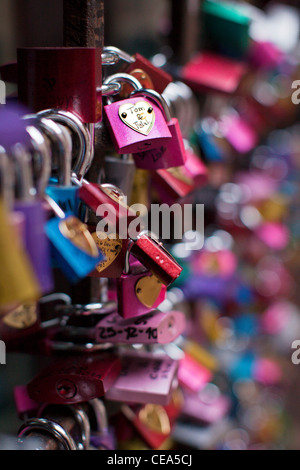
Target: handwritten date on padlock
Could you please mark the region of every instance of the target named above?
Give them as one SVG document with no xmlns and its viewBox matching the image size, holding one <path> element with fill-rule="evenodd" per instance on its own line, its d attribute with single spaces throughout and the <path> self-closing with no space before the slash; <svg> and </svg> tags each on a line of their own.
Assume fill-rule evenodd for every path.
<svg viewBox="0 0 300 470">
<path fill-rule="evenodd" d="M 114 384 L 106 394 L 105 397 L 110 400 L 115 401 L 142 403 L 154 403 L 162 405 L 169 403 L 173 389 L 172 387 L 176 374 L 178 366 L 178 362 L 167 356 L 153 356 L 145 352 L 143 355 L 129 356 L 124 357 L 122 361 L 122 372 Z"/>
<path fill-rule="evenodd" d="M 150 313 L 130 320 L 125 320 L 116 313 L 107 316 L 98 323 L 96 329 L 96 342 L 99 343 L 107 342 L 133 344 L 166 344 L 175 340 L 178 336 L 184 332 L 185 328 L 185 317 L 183 313 L 178 311 L 162 312 L 155 310 Z"/>
<path fill-rule="evenodd" d="M 31 399 L 41 403 L 54 404 L 72 404 L 86 401 L 103 396 L 113 384 L 119 375 L 121 368 L 121 363 L 119 357 L 102 355 L 100 356 L 76 357 L 58 360 L 51 364 L 40 372 L 27 386 L 28 395 Z"/>
</svg>

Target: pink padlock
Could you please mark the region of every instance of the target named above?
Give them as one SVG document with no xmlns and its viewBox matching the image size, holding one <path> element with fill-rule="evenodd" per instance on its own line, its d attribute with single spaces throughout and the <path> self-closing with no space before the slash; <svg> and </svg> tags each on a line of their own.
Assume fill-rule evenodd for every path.
<svg viewBox="0 0 300 470">
<path fill-rule="evenodd" d="M 184 332 L 186 325 L 184 312 L 176 311 L 162 312 L 157 309 L 146 315 L 141 316 L 135 319 L 125 320 L 116 313 L 111 314 L 102 319 L 96 326 L 95 339 L 96 343 L 106 343 L 108 342 L 122 344 L 167 344 L 173 341 Z"/>
<path fill-rule="evenodd" d="M 226 416 L 229 410 L 231 404 L 230 399 L 226 396 L 221 394 L 215 385 L 209 383 L 201 393 L 192 393 L 184 389 L 184 398 L 182 412 L 183 417 L 193 421 L 208 424 L 216 423 Z"/>
<path fill-rule="evenodd" d="M 172 116 L 168 105 L 163 96 L 153 90 L 143 90 L 142 93 L 159 105 L 163 113 L 172 137 L 168 145 L 134 154 L 135 163 L 137 168 L 151 170 L 178 167 L 184 165 L 186 161 L 186 154 L 184 142 L 178 119 Z M 133 96 L 141 92 L 139 90 L 134 92 L 130 95 Z"/>
<path fill-rule="evenodd" d="M 167 405 L 170 401 L 174 388 L 174 382 L 177 383 L 176 374 L 178 366 L 178 361 L 172 359 L 166 355 L 155 355 L 144 352 L 140 354 L 125 355 L 122 359 L 122 371 L 112 387 L 104 396 L 108 400 L 131 403 L 135 403 Z"/>
<path fill-rule="evenodd" d="M 117 280 L 117 287 L 118 309 L 119 314 L 125 319 L 135 317 L 146 314 L 152 310 L 155 309 L 164 301 L 166 293 L 166 287 L 152 272 L 148 270 L 137 260 L 133 261 L 129 259 L 128 268 L 128 272 L 124 272 Z"/>
<path fill-rule="evenodd" d="M 137 91 L 141 91 L 141 95 L 108 104 L 104 107 L 104 113 L 106 121 L 116 152 L 120 154 L 137 153 L 152 149 L 166 146 L 172 137 L 160 107 L 152 101 L 144 97 L 142 92 L 143 88 L 139 81 L 131 75 L 118 73 L 108 77 L 104 82 L 105 86 L 124 81 L 131 84 Z"/>
<path fill-rule="evenodd" d="M 198 392 L 203 389 L 208 382 L 212 379 L 212 372 L 196 360 L 189 354 L 185 353 L 184 357 L 180 360 L 178 372 L 178 380 L 180 385 L 184 388 L 192 392 Z"/>
<path fill-rule="evenodd" d="M 258 137 L 256 132 L 253 127 L 240 116 L 234 112 L 230 112 L 222 117 L 221 118 L 219 125 L 221 131 L 226 139 L 230 144 L 238 153 L 243 154 L 250 152 L 256 146 L 258 141 Z"/>
</svg>

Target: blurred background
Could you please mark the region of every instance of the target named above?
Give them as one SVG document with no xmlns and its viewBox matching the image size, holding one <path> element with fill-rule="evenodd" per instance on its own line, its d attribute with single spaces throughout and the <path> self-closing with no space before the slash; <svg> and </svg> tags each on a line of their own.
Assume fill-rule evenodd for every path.
<svg viewBox="0 0 300 470">
<path fill-rule="evenodd" d="M 173 288 L 190 320 L 187 333 L 190 354 L 211 371 L 213 378 L 204 386 L 201 401 L 218 409 L 218 399 L 227 395 L 231 406 L 220 409 L 218 418 L 194 417 L 188 409 L 174 428 L 173 438 L 176 446 L 210 449 L 300 449 L 300 409 L 298 402 L 300 387 L 300 366 L 292 362 L 292 342 L 300 338 L 300 257 L 299 253 L 300 227 L 300 143 L 299 106 L 292 102 L 293 82 L 300 79 L 300 2 L 237 1 L 233 2 L 188 0 L 105 0 L 104 44 L 118 47 L 131 54 L 138 51 L 173 75 L 174 81 L 183 83 L 190 88 L 189 103 L 194 111 L 190 126 L 186 126 L 182 104 L 176 102 L 189 143 L 207 170 L 207 180 L 193 192 L 192 203 L 205 204 L 205 247 L 196 253 L 186 252 L 182 243 L 172 245 L 173 254 L 184 267 L 184 276 Z M 0 0 L 0 65 L 16 61 L 18 47 L 63 46 L 63 0 Z M 6 366 L 0 366 L 0 433 L 15 433 L 20 424 L 14 405 L 12 391 L 14 386 L 28 382 L 39 365 L 39 358 L 10 352 Z M 217 7 L 228 4 L 229 11 L 222 16 Z M 7 83 L 8 93 L 16 93 L 15 84 Z M 212 65 L 210 54 L 218 58 Z"/>
</svg>

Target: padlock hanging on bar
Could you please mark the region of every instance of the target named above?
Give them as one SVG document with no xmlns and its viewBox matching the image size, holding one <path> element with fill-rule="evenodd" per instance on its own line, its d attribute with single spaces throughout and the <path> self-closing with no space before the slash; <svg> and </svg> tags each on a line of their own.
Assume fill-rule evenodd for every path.
<svg viewBox="0 0 300 470">
<path fill-rule="evenodd" d="M 43 196 L 56 216 L 48 221 L 45 228 L 47 236 L 51 243 L 53 258 L 63 273 L 64 273 L 71 283 L 75 283 L 86 276 L 95 268 L 97 264 L 103 260 L 104 256 L 99 250 L 85 224 L 72 214 L 65 214 L 57 204 L 47 195 Z"/>
<path fill-rule="evenodd" d="M 50 404 L 71 404 L 83 402 L 102 397 L 109 389 L 113 384 L 121 372 L 121 362 L 118 356 L 106 354 L 97 354 L 99 355 L 77 356 L 59 359 L 55 361 L 40 371 L 37 375 L 27 386 L 28 395 L 31 399 L 41 403 Z"/>
<path fill-rule="evenodd" d="M 104 54 L 108 53 L 112 54 L 116 54 L 123 63 L 122 67 L 124 72 L 129 74 L 135 70 L 141 70 L 145 72 L 150 77 L 153 84 L 154 88 L 158 93 L 162 93 L 168 85 L 173 81 L 173 77 L 161 68 L 157 67 L 150 61 L 141 55 L 142 54 L 137 53 L 132 56 L 124 51 L 116 47 L 112 46 L 105 46 L 103 50 Z"/>
<path fill-rule="evenodd" d="M 5 314 L 6 310 L 11 311 L 12 307 L 16 307 L 22 303 L 36 301 L 41 295 L 40 287 L 31 263 L 21 239 L 21 234 L 16 232 L 16 228 L 12 226 L 11 216 L 13 208 L 14 194 L 14 169 L 12 161 L 8 156 L 3 147 L 0 146 L 0 171 L 1 183 L 0 214 L 1 220 L 0 231 L 1 249 L 3 250 L 1 256 L 0 283 L 0 315 Z"/>
<path fill-rule="evenodd" d="M 152 272 L 148 270 L 137 260 L 131 257 L 130 256 L 130 248 L 126 254 L 123 273 L 116 281 L 116 291 L 118 303 L 118 313 L 125 319 L 143 315 L 158 307 L 165 299 L 166 291 L 166 287 Z"/>
<path fill-rule="evenodd" d="M 183 138 L 178 119 L 172 116 L 167 102 L 163 96 L 153 90 L 145 89 L 133 91 L 129 97 L 134 97 L 139 94 L 145 96 L 159 106 L 163 113 L 169 130 L 171 135 L 171 140 L 164 145 L 142 152 L 134 154 L 135 161 L 137 168 L 152 170 L 182 166 L 186 160 L 185 148 Z"/>
<path fill-rule="evenodd" d="M 107 104 L 104 108 L 105 121 L 110 133 L 116 152 L 120 154 L 137 153 L 164 145 L 171 139 L 171 135 L 160 107 L 152 101 L 147 100 L 142 93 L 140 97 L 133 97 Z M 138 80 L 132 76 L 127 74 L 114 74 L 105 80 L 103 86 L 120 82 L 131 83 L 135 90 L 142 90 L 142 86 Z"/>
<path fill-rule="evenodd" d="M 26 124 L 26 129 L 31 139 L 33 150 L 37 154 L 34 158 L 23 146 L 19 145 L 13 148 L 12 154 L 16 170 L 16 194 L 14 206 L 14 210 L 23 214 L 24 218 L 23 242 L 40 285 L 41 291 L 44 294 L 50 292 L 53 288 L 53 279 L 50 260 L 50 245 L 45 233 L 44 229 L 47 219 L 47 213 L 44 207 L 43 200 L 43 195 L 44 189 L 50 174 L 51 156 L 49 147 L 42 133 L 31 123 Z M 34 182 L 34 161 L 35 157 L 39 159 L 38 165 L 41 169 L 40 173 L 37 178 L 37 183 Z"/>
</svg>

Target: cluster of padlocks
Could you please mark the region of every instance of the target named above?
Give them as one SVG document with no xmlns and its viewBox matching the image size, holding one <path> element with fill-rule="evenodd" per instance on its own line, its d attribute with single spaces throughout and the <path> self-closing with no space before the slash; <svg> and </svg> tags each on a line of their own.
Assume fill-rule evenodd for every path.
<svg viewBox="0 0 300 470">
<path fill-rule="evenodd" d="M 0 211 L 0 338 L 6 348 L 8 368 L 10 352 L 40 358 L 38 369 L 27 384 L 14 384 L 13 394 L 17 413 L 21 423 L 14 440 L 19 448 L 80 450 L 169 449 L 256 449 L 285 448 L 291 431 L 284 394 L 296 369 L 291 360 L 292 341 L 300 339 L 300 320 L 296 284 L 298 274 L 296 248 L 299 244 L 299 150 L 298 110 L 291 97 L 291 86 L 300 72 L 297 50 L 286 51 L 274 42 L 261 40 L 249 33 L 251 24 L 261 31 L 263 21 L 255 8 L 208 0 L 202 4 L 207 45 L 183 66 L 158 66 L 138 53 L 132 56 L 116 47 L 94 48 L 27 48 L 18 50 L 18 99 L 11 98 L 0 109 L 0 164 L 1 186 Z M 155 204 L 175 210 L 169 226 L 183 229 L 181 238 L 156 234 L 146 222 Z M 186 206 L 192 207 L 189 230 L 178 215 Z M 270 28 L 277 9 L 260 14 Z M 195 224 L 198 208 L 204 206 L 204 224 Z"/>
</svg>

